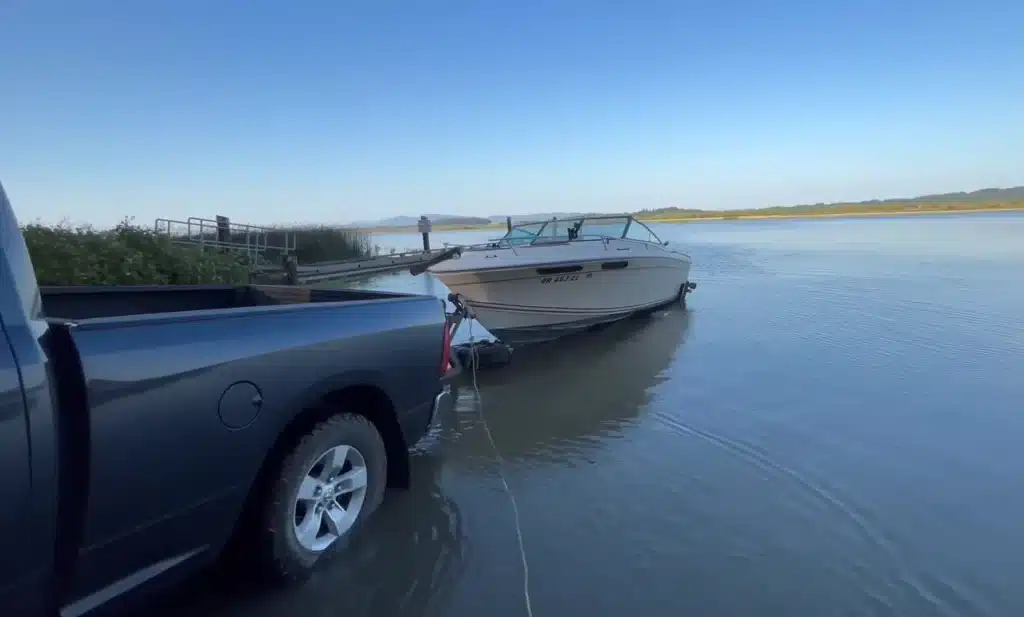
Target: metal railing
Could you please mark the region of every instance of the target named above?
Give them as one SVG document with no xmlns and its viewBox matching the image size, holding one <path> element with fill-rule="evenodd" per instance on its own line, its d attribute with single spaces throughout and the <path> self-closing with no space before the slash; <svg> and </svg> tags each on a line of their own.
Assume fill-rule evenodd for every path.
<svg viewBox="0 0 1024 617">
<path fill-rule="evenodd" d="M 255 263 L 267 252 L 273 251 L 285 256 L 295 252 L 297 243 L 296 235 L 292 232 L 268 227 L 234 223 L 225 218 L 209 219 L 198 217 L 190 217 L 185 221 L 161 218 L 155 219 L 154 232 L 168 236 L 172 242 L 196 246 L 202 250 L 207 248 L 229 250 L 244 253 L 250 262 Z"/>
</svg>

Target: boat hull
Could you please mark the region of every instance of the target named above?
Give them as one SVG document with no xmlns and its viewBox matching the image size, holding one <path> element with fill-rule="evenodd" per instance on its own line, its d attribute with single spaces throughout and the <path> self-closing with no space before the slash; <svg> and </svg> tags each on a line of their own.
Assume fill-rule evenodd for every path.
<svg viewBox="0 0 1024 617">
<path fill-rule="evenodd" d="M 626 255 L 604 252 L 600 258 L 508 267 L 440 271 L 434 273 L 452 292 L 460 294 L 469 300 L 479 322 L 498 338 L 509 343 L 547 340 L 625 318 L 636 313 L 652 310 L 678 300 L 682 287 L 688 282 L 690 266 L 689 258 L 678 254 Z"/>
</svg>

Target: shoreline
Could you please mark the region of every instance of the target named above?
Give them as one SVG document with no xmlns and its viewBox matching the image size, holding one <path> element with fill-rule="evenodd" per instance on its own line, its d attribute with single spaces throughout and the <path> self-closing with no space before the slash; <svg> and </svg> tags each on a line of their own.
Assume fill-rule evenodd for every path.
<svg viewBox="0 0 1024 617">
<path fill-rule="evenodd" d="M 913 216 L 943 214 L 962 214 L 1008 212 L 1024 212 L 1024 206 L 988 208 L 917 210 L 893 211 L 851 212 L 791 214 L 735 215 L 659 218 L 651 218 L 635 217 L 641 221 L 647 223 L 672 223 L 711 220 L 717 221 L 722 220 L 734 221 L 743 220 L 792 219 L 835 218 L 884 216 Z"/>
<path fill-rule="evenodd" d="M 637 220 L 646 223 L 676 223 L 710 221 L 731 221 L 754 220 L 789 219 L 842 218 L 912 216 L 944 214 L 961 214 L 1007 212 L 1024 212 L 1024 205 L 1019 206 L 966 208 L 954 209 L 931 209 L 888 211 L 797 213 L 789 214 L 742 214 L 736 215 L 728 214 L 705 216 L 699 216 L 652 218 L 634 215 Z M 463 231 L 504 230 L 507 226 L 503 223 L 494 223 L 490 225 L 467 226 L 459 225 L 434 225 L 432 232 Z M 418 233 L 416 226 L 402 227 L 353 228 L 359 231 L 374 234 L 401 233 Z"/>
</svg>

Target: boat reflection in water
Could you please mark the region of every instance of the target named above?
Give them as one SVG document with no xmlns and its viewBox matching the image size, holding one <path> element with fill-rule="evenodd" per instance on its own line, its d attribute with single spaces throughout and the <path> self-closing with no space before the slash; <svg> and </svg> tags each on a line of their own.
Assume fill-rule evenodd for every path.
<svg viewBox="0 0 1024 617">
<path fill-rule="evenodd" d="M 459 465 L 476 461 L 486 465 L 488 441 L 469 434 L 484 429 L 479 422 L 478 405 L 482 405 L 487 422 L 502 454 L 507 459 L 530 457 L 557 457 L 592 446 L 603 438 L 616 433 L 635 421 L 647 402 L 652 387 L 664 380 L 662 374 L 684 342 L 691 313 L 674 307 L 609 325 L 604 329 L 515 349 L 510 366 L 478 372 L 479 402 L 471 385 L 460 385 L 456 404 L 457 424 L 453 427 L 462 437 L 445 441 L 445 456 L 451 465 Z"/>
</svg>

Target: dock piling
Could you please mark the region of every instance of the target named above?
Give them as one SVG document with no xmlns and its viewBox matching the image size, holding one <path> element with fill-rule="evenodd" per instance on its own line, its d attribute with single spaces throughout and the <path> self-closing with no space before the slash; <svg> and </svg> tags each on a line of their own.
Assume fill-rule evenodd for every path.
<svg viewBox="0 0 1024 617">
<path fill-rule="evenodd" d="M 295 285 L 299 284 L 298 264 L 296 256 L 287 254 L 283 256 L 283 267 L 286 281 L 291 285 Z"/>
<path fill-rule="evenodd" d="M 431 252 L 429 235 L 432 230 L 432 225 L 430 220 L 424 215 L 421 216 L 418 222 L 418 231 L 422 234 L 423 248 L 423 252 Z"/>
<path fill-rule="evenodd" d="M 216 226 L 216 238 L 218 243 L 226 244 L 231 242 L 231 238 L 230 229 L 231 229 L 229 217 L 217 215 L 215 218 Z"/>
</svg>

